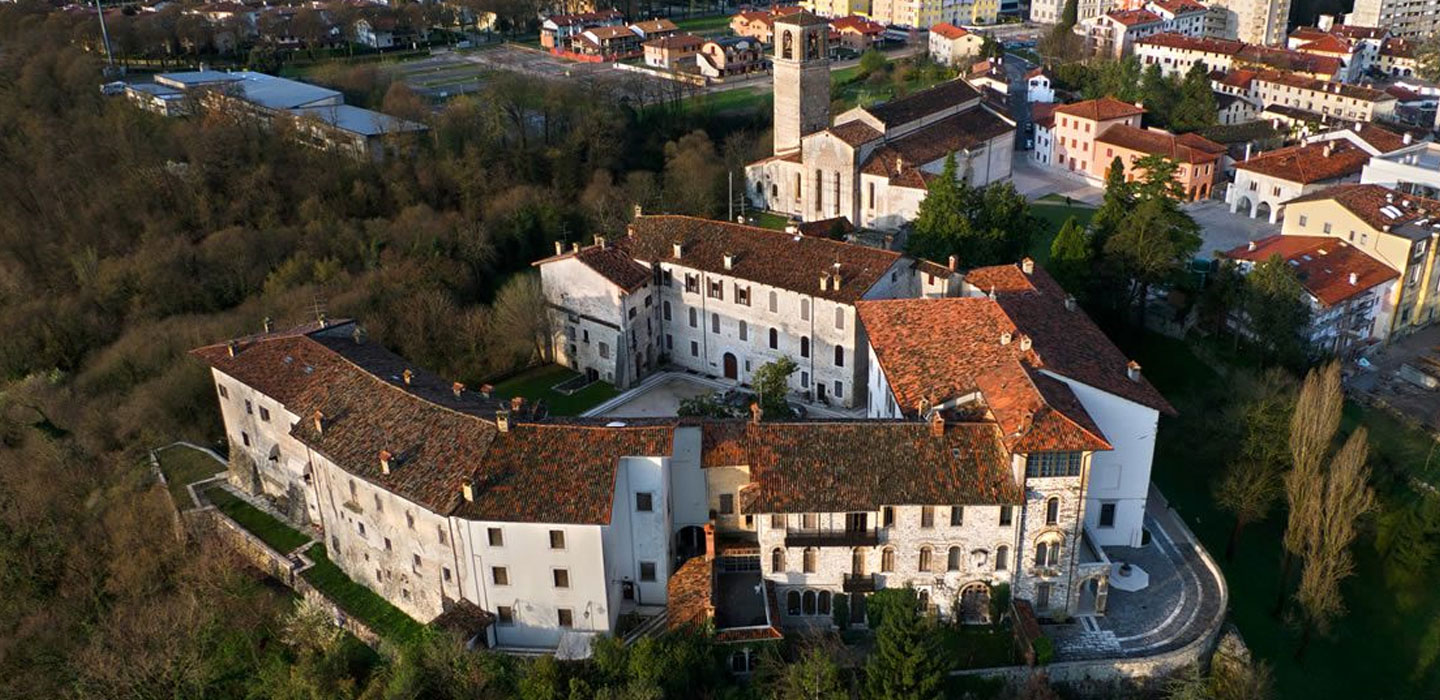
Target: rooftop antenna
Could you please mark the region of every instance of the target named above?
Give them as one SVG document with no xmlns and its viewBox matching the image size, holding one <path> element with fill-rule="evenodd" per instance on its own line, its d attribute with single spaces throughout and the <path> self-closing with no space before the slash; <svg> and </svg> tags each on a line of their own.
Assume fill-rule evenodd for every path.
<svg viewBox="0 0 1440 700">
<path fill-rule="evenodd" d="M 323 326 L 327 324 L 327 315 L 326 300 L 323 294 L 318 293 L 314 295 L 312 303 L 312 311 L 314 319 Z"/>
</svg>

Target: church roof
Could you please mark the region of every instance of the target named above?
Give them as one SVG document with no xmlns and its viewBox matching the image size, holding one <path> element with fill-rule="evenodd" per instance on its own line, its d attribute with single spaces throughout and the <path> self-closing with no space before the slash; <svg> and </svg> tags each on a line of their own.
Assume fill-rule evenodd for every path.
<svg viewBox="0 0 1440 700">
<path fill-rule="evenodd" d="M 983 107 L 976 107 L 944 118 L 901 137 L 889 141 L 875 150 L 862 166 L 862 172 L 873 175 L 883 175 L 894 178 L 903 175 L 906 170 L 939 160 L 951 153 L 969 149 L 1015 129 L 1012 122 Z"/>
<path fill-rule="evenodd" d="M 945 82 L 931 88 L 917 92 L 905 97 L 896 99 L 866 108 L 866 111 L 887 127 L 891 128 L 912 122 L 963 102 L 978 98 L 979 94 L 975 89 L 963 81 L 958 79 Z"/>
</svg>

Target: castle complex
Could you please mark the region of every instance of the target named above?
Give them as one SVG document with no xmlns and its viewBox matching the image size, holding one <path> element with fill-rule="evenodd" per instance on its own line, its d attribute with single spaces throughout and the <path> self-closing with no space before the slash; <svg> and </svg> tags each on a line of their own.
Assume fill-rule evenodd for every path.
<svg viewBox="0 0 1440 700">
<path fill-rule="evenodd" d="M 688 217 L 638 217 L 627 234 L 539 261 L 560 361 L 592 376 L 628 386 L 650 371 L 680 370 L 743 386 L 758 365 L 783 355 L 796 359 L 805 375 L 791 378 L 792 399 L 843 417 L 770 420 L 756 408 L 747 419 L 551 417 L 532 403 L 438 377 L 377 346 L 354 321 L 322 322 L 199 348 L 192 353 L 210 365 L 231 451 L 231 485 L 276 501 L 297 523 L 321 532 L 330 558 L 350 576 L 422 622 L 467 603 L 494 617 L 480 642 L 499 648 L 554 648 L 572 637 L 614 633 L 621 614 L 666 607 L 671 624 L 710 623 L 722 641 L 775 638 L 794 628 L 833 628 L 835 606 L 849 605 L 853 624 L 863 624 L 865 594 L 884 588 L 912 585 L 939 616 L 987 622 L 992 588 L 1003 583 L 1041 616 L 1104 614 L 1111 566 L 1104 547 L 1140 545 L 1157 421 L 1170 406 L 1044 271 L 1030 262 L 962 272 L 859 245 Z"/>
</svg>

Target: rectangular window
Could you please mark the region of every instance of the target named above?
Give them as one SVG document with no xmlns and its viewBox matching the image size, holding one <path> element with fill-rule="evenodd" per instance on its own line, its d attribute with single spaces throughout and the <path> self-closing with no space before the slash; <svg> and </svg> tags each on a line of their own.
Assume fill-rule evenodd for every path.
<svg viewBox="0 0 1440 700">
<path fill-rule="evenodd" d="M 552 572 L 553 583 L 555 588 L 570 588 L 570 578 L 567 569 L 554 569 Z"/>
<path fill-rule="evenodd" d="M 406 511 L 405 515 L 406 517 L 407 527 L 410 529 L 414 529 L 415 520 L 413 515 L 410 511 Z"/>
<path fill-rule="evenodd" d="M 497 606 L 496 611 L 497 624 L 504 626 L 512 626 L 515 622 L 513 606 Z"/>
<path fill-rule="evenodd" d="M 685 291 L 689 293 L 699 293 L 699 277 L 697 274 L 687 273 L 685 275 Z"/>
<path fill-rule="evenodd" d="M 688 309 L 688 316 L 689 326 L 693 328 L 698 328 L 698 312 L 696 308 L 692 307 Z"/>
<path fill-rule="evenodd" d="M 1003 527 L 1007 527 L 1011 525 L 1013 520 L 1013 507 L 1008 505 L 1000 506 L 999 519 L 999 525 Z"/>
<path fill-rule="evenodd" d="M 243 445 L 247 447 L 251 446 L 251 442 L 247 432 L 242 431 L 241 433 L 242 441 Z"/>
<path fill-rule="evenodd" d="M 1326 222 L 1323 226 L 1323 232 L 1327 234 L 1331 233 L 1332 227 L 1330 222 Z M 1351 238 L 1353 241 L 1353 231 Z"/>
<path fill-rule="evenodd" d="M 716 334 L 720 333 L 720 318 L 718 313 L 712 313 L 712 333 Z"/>
<path fill-rule="evenodd" d="M 568 629 L 573 627 L 573 610 L 566 608 L 557 609 L 557 623 L 560 628 Z"/>
<path fill-rule="evenodd" d="M 227 388 L 223 385 L 217 384 L 217 388 L 219 395 L 223 398 L 228 399 L 228 392 Z"/>
<path fill-rule="evenodd" d="M 950 525 L 954 527 L 963 526 L 963 520 L 964 506 L 952 506 L 950 510 Z"/>
<path fill-rule="evenodd" d="M 565 547 L 565 534 L 563 530 L 549 530 L 549 538 L 550 548 L 553 550 L 563 550 Z"/>
<path fill-rule="evenodd" d="M 442 567 L 442 577 L 445 582 L 450 582 L 452 579 L 452 575 L 451 570 L 447 567 Z"/>
<path fill-rule="evenodd" d="M 509 585 L 508 568 L 501 566 L 494 566 L 492 569 L 492 584 L 499 586 L 504 586 Z"/>
<path fill-rule="evenodd" d="M 691 341 L 690 346 L 690 350 L 692 357 L 698 357 L 699 353 L 699 346 L 697 341 Z"/>
<path fill-rule="evenodd" d="M 252 402 L 247 398 L 244 403 L 245 405 L 245 409 L 247 414 L 253 414 L 253 407 Z"/>
<path fill-rule="evenodd" d="M 376 512 L 383 512 L 383 503 L 378 493 L 372 495 L 374 505 Z"/>
<path fill-rule="evenodd" d="M 734 494 L 721 494 L 719 497 L 719 513 L 726 515 L 734 514 Z"/>
<path fill-rule="evenodd" d="M 934 528 L 934 506 L 923 506 L 921 510 L 920 527 L 923 528 Z"/>
<path fill-rule="evenodd" d="M 734 289 L 735 303 L 742 305 L 749 306 L 750 304 L 750 292 L 749 287 L 742 287 L 737 284 Z"/>
<path fill-rule="evenodd" d="M 1298 220 L 1299 226 L 1304 227 L 1307 225 L 1308 219 L 1306 215 L 1300 215 Z"/>
<path fill-rule="evenodd" d="M 1116 503 L 1102 503 L 1099 518 L 1099 527 L 1108 528 L 1113 528 L 1115 523 Z"/>
<path fill-rule="evenodd" d="M 636 498 L 636 512 L 653 512 L 653 497 L 651 493 L 647 492 L 640 492 L 635 494 Z"/>
<path fill-rule="evenodd" d="M 385 551 L 392 551 L 392 543 L 389 537 L 383 538 L 384 546 Z"/>
<path fill-rule="evenodd" d="M 745 321 L 741 320 L 738 323 L 739 340 L 744 341 L 748 341 L 748 326 Z"/>
<path fill-rule="evenodd" d="M 608 359 L 610 356 L 610 350 L 608 344 L 604 342 L 600 342 L 598 346 L 599 350 L 599 356 L 603 359 Z"/>
<path fill-rule="evenodd" d="M 263 406 L 259 408 L 259 414 L 262 421 L 269 422 L 270 420 L 270 413 L 268 409 Z"/>
<path fill-rule="evenodd" d="M 420 556 L 417 554 L 412 554 L 412 570 L 418 573 L 422 565 Z"/>
<path fill-rule="evenodd" d="M 838 381 L 834 381 L 833 386 L 834 396 L 837 401 L 843 399 L 843 382 L 836 380 Z"/>
<path fill-rule="evenodd" d="M 843 307 L 837 307 L 835 310 L 835 325 L 836 329 L 845 329 L 845 312 Z"/>
<path fill-rule="evenodd" d="M 503 533 L 501 529 L 493 527 L 487 529 L 488 542 L 490 547 L 500 547 L 504 545 Z"/>
<path fill-rule="evenodd" d="M 657 568 L 655 562 L 648 562 L 642 561 L 640 564 L 640 571 L 639 576 L 641 582 L 652 582 L 656 581 L 656 576 Z"/>
<path fill-rule="evenodd" d="M 1031 478 L 1040 477 L 1074 477 L 1080 475 L 1081 463 L 1081 453 L 1077 451 L 1069 452 L 1037 452 L 1028 454 L 1026 458 L 1026 476 Z"/>
<path fill-rule="evenodd" d="M 769 528 L 777 530 L 781 530 L 785 529 L 785 516 L 782 514 L 772 514 L 770 517 L 770 523 Z"/>
<path fill-rule="evenodd" d="M 723 283 L 719 280 L 710 280 L 708 284 L 708 297 L 723 300 Z"/>
</svg>

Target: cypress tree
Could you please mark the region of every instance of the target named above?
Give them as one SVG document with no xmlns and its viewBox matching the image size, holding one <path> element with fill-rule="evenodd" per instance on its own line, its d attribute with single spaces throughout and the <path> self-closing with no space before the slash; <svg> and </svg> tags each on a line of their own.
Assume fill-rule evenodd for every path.
<svg viewBox="0 0 1440 700">
<path fill-rule="evenodd" d="M 1078 298 L 1082 298 L 1089 276 L 1092 258 L 1092 252 L 1088 235 L 1072 215 L 1065 222 L 1051 246 L 1049 269 L 1052 274 L 1065 290 Z"/>
<path fill-rule="evenodd" d="M 905 589 L 910 604 L 906 606 L 894 606 L 887 610 L 877 631 L 875 648 L 866 667 L 866 698 L 890 700 L 933 700 L 941 697 L 948 668 L 933 623 L 921 618 L 916 609 L 914 590 Z"/>
</svg>

